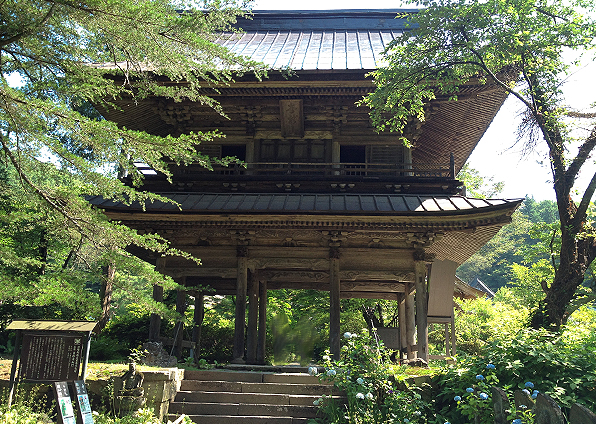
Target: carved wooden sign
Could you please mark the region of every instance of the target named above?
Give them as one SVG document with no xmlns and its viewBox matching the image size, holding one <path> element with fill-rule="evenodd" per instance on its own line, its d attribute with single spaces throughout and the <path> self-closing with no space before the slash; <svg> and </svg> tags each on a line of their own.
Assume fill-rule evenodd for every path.
<svg viewBox="0 0 596 424">
<path fill-rule="evenodd" d="M 80 365 L 84 346 L 83 336 L 77 335 L 58 333 L 27 333 L 23 335 L 22 348 L 20 367 L 20 377 L 28 381 L 52 381 L 73 380 L 78 378 Z"/>
</svg>

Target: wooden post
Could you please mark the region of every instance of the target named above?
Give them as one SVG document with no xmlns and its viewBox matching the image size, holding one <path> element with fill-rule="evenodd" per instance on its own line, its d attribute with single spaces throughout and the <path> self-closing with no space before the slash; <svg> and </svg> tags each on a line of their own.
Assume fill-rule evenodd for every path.
<svg viewBox="0 0 596 424">
<path fill-rule="evenodd" d="M 233 363 L 244 363 L 244 349 L 245 345 L 244 340 L 246 312 L 247 283 L 248 279 L 248 250 L 247 246 L 238 246 L 237 251 L 237 279 L 236 296 L 235 319 L 234 347 L 233 352 Z"/>
<path fill-rule="evenodd" d="M 405 304 L 406 337 L 407 360 L 415 358 L 415 353 L 413 347 L 415 344 L 415 305 L 414 296 L 411 292 L 411 284 L 407 283 L 406 285 Z"/>
<path fill-rule="evenodd" d="M 416 314 L 417 338 L 418 352 L 418 357 L 428 362 L 428 320 L 427 316 L 428 308 L 428 304 L 426 278 L 426 263 L 420 260 L 415 262 L 416 294 L 415 292 Z"/>
<path fill-rule="evenodd" d="M 159 342 L 160 334 L 161 318 L 159 314 L 152 313 L 150 317 L 149 334 L 149 341 L 154 342 Z M 157 284 L 153 285 L 153 300 L 156 302 L 163 302 L 163 287 Z M 162 274 L 164 270 L 166 261 L 165 258 L 161 257 L 156 260 L 156 270 Z"/>
<path fill-rule="evenodd" d="M 397 293 L 398 299 L 397 298 L 398 305 L 398 324 L 399 330 L 400 350 L 399 355 L 402 360 L 404 351 L 407 352 L 407 348 L 408 344 L 407 342 L 406 323 L 406 314 L 405 301 L 407 293 Z"/>
<path fill-rule="evenodd" d="M 192 342 L 195 343 L 194 353 L 193 351 L 194 362 L 197 363 L 200 358 L 200 347 L 201 339 L 202 325 L 204 317 L 204 296 L 203 292 L 198 292 L 195 297 L 195 306 L 193 319 L 194 323 L 192 335 Z"/>
<path fill-rule="evenodd" d="M 257 330 L 259 306 L 259 281 L 251 275 L 249 287 L 249 293 L 248 295 L 249 301 L 248 322 L 246 346 L 246 362 L 250 364 L 256 364 L 257 348 Z"/>
<path fill-rule="evenodd" d="M 182 315 L 176 325 L 174 336 L 174 345 L 173 350 L 174 354 L 178 359 L 182 359 L 182 346 L 183 342 L 184 322 L 184 314 L 187 308 L 186 299 L 186 290 L 177 290 L 176 305 L 176 312 Z M 176 281 L 183 286 L 185 283 L 185 278 L 181 281 Z"/>
<path fill-rule="evenodd" d="M 259 281 L 259 308 L 258 331 L 258 337 L 256 359 L 257 364 L 265 364 L 266 338 L 266 334 L 267 330 L 266 326 L 267 316 L 266 318 L 267 310 L 267 303 L 268 299 L 267 290 L 267 281 Z"/>
<path fill-rule="evenodd" d="M 339 249 L 332 247 L 330 250 L 330 306 L 330 352 L 335 360 L 340 360 L 340 281 L 339 266 L 340 256 Z"/>
</svg>

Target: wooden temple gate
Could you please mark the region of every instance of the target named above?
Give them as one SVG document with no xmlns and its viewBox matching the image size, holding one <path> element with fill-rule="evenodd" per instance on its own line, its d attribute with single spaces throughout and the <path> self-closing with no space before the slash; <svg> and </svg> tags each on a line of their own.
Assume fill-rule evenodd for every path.
<svg viewBox="0 0 596 424">
<path fill-rule="evenodd" d="M 425 120 L 412 120 L 403 135 L 412 143 L 406 147 L 397 134 L 374 131 L 366 108 L 354 104 L 375 88 L 366 74 L 377 67 L 384 46 L 406 27 L 404 18 L 395 18 L 397 10 L 389 11 L 315 11 L 255 12 L 253 20 L 240 22 L 245 34 L 222 34 L 218 42 L 237 53 L 270 64 L 271 69 L 289 67 L 296 71 L 290 76 L 272 72 L 263 82 L 247 74 L 228 86 L 205 87 L 205 94 L 217 99 L 229 119 L 224 119 L 207 106 L 187 101 L 176 103 L 159 97 L 136 102 L 122 98 L 120 111 L 102 111 L 105 117 L 129 128 L 163 135 L 219 129 L 227 137 L 200 144 L 199 150 L 214 157 L 237 156 L 246 166 L 215 167 L 211 172 L 196 164 L 171 164 L 172 183 L 141 164 L 138 171 L 146 175 L 143 189 L 158 193 L 178 203 L 180 207 L 159 203 L 127 205 L 96 197 L 89 202 L 105 210 L 108 216 L 138 230 L 158 234 L 171 241 L 172 246 L 201 259 L 202 265 L 175 257 L 159 258 L 145 252 L 134 252 L 183 285 L 196 298 L 195 323 L 202 322 L 202 298 L 207 294 L 236 295 L 234 361 L 264 362 L 267 291 L 280 288 L 325 290 L 330 292 L 329 316 L 331 352 L 340 354 L 340 298 L 394 299 L 399 305 L 400 344 L 408 357 L 428 358 L 428 322 L 452 323 L 452 298 L 455 270 L 505 225 L 522 200 L 486 200 L 465 198 L 465 189 L 456 176 L 507 96 L 500 87 L 482 83 L 463 85 L 456 102 L 442 95 L 428 104 Z M 159 338 L 159 317 L 152 318 L 151 338 Z M 163 295 L 157 286 L 154 293 L 157 300 Z M 201 327 L 197 324 L 193 338 L 198 338 Z M 184 308 L 181 292 L 177 309 Z"/>
</svg>

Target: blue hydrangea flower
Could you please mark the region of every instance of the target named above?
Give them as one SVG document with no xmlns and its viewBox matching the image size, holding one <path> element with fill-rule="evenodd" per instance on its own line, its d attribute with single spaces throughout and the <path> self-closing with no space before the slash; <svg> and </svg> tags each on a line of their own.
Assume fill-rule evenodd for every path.
<svg viewBox="0 0 596 424">
<path fill-rule="evenodd" d="M 476 375 L 476 379 L 478 380 L 482 380 L 481 381 L 485 379 L 485 377 L 483 375 L 479 374 L 480 375 Z"/>
<path fill-rule="evenodd" d="M 469 393 L 473 393 L 474 391 L 474 389 L 470 387 L 466 389 L 466 392 Z"/>
<path fill-rule="evenodd" d="M 405 424 L 408 424 L 410 422 L 407 418 L 403 420 Z"/>
<path fill-rule="evenodd" d="M 529 381 L 525 383 L 525 387 L 528 388 L 534 388 L 534 384 L 531 382 Z"/>
<path fill-rule="evenodd" d="M 330 376 L 334 376 L 336 375 L 336 371 L 333 369 L 331 369 L 327 371 L 327 375 Z"/>
<path fill-rule="evenodd" d="M 519 419 L 514 419 L 512 422 L 512 424 L 522 424 L 522 420 L 518 418 Z"/>
<path fill-rule="evenodd" d="M 451 423 L 447 421 L 443 424 L 451 424 Z"/>
<path fill-rule="evenodd" d="M 312 376 L 314 376 L 318 374 L 318 370 L 317 367 L 309 367 L 308 370 L 308 374 Z"/>
<path fill-rule="evenodd" d="M 519 405 L 519 408 L 522 409 L 527 409 L 528 407 L 527 406 L 522 404 L 523 405 Z"/>
<path fill-rule="evenodd" d="M 357 383 L 362 385 L 364 382 L 364 381 L 360 376 L 356 381 Z"/>
<path fill-rule="evenodd" d="M 489 369 L 495 369 L 495 365 L 491 363 L 490 363 L 486 365 L 486 368 Z"/>
<path fill-rule="evenodd" d="M 536 399 L 539 392 L 538 390 L 534 390 L 531 395 L 532 400 L 533 399 Z"/>
<path fill-rule="evenodd" d="M 358 393 L 354 396 L 358 399 L 364 399 L 365 397 L 366 396 L 362 393 Z"/>
<path fill-rule="evenodd" d="M 313 400 L 313 405 L 318 406 L 320 404 L 321 398 L 318 399 L 317 398 L 314 402 Z"/>
<path fill-rule="evenodd" d="M 484 400 L 488 399 L 488 395 L 487 394 L 483 392 L 484 393 L 480 393 L 479 395 L 480 399 Z"/>
<path fill-rule="evenodd" d="M 343 336 L 345 337 L 343 338 L 350 339 L 352 336 L 353 335 L 349 332 L 345 332 Z"/>
<path fill-rule="evenodd" d="M 463 399 L 459 396 L 455 396 L 454 399 L 454 401 L 458 402 L 462 400 Z"/>
</svg>

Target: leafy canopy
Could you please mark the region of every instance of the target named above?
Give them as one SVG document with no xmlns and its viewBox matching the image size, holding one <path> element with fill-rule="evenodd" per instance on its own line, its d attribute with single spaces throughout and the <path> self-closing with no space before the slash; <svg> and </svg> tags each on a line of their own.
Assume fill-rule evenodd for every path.
<svg viewBox="0 0 596 424">
<path fill-rule="evenodd" d="M 572 64 L 564 60 L 564 50 L 587 50 L 595 47 L 596 26 L 594 20 L 582 11 L 595 9 L 591 0 L 576 0 L 565 2 L 554 0 L 493 0 L 487 1 L 463 0 L 418 1 L 425 9 L 409 17 L 410 28 L 392 42 L 387 51 L 387 65 L 372 73 L 378 89 L 363 101 L 372 107 L 372 119 L 379 128 L 402 132 L 409 117 L 417 117 L 424 121 L 424 104 L 438 96 L 446 96 L 456 99 L 460 88 L 467 83 L 496 83 L 522 101 L 529 109 L 552 113 L 555 119 L 562 111 L 559 107 L 562 83 Z M 541 90 L 543 105 L 535 105 L 535 89 Z"/>
<path fill-rule="evenodd" d="M 107 220 L 87 203 L 84 197 L 97 195 L 126 202 L 156 200 L 159 196 L 137 190 L 120 182 L 117 175 L 130 175 L 135 186 L 141 183 L 142 176 L 133 163 L 141 162 L 167 175 L 167 162 L 210 164 L 210 159 L 198 154 L 196 144 L 219 135 L 215 132 L 163 136 L 130 130 L 103 119 L 96 110 L 118 109 L 115 100 L 124 98 L 139 106 L 148 95 L 200 102 L 218 109 L 216 102 L 200 93 L 203 85 L 229 84 L 237 74 L 248 71 L 263 75 L 261 66 L 236 56 L 215 42 L 218 33 L 231 27 L 249 5 L 241 0 L 207 0 L 201 1 L 151 0 L 122 1 L 118 0 L 7 0 L 0 2 L 0 161 L 3 177 L 0 183 L 0 245 L 5 246 L 0 277 L 5 288 L 0 299 L 18 296 L 18 292 L 31 293 L 26 302 L 37 293 L 39 302 L 65 301 L 65 293 L 79 293 L 90 278 L 95 285 L 97 277 L 83 275 L 101 271 L 102 264 L 119 262 L 128 269 L 144 269 L 124 250 L 130 243 L 164 254 L 183 254 L 168 247 L 166 241 L 153 234 L 139 235 L 133 230 Z M 53 286 L 53 296 L 42 293 Z M 150 282 L 160 281 L 157 275 Z"/>
</svg>

